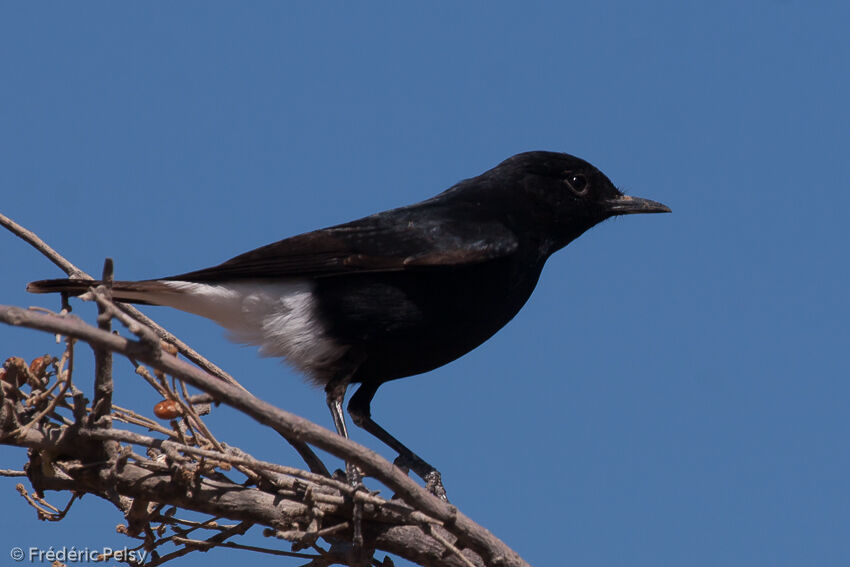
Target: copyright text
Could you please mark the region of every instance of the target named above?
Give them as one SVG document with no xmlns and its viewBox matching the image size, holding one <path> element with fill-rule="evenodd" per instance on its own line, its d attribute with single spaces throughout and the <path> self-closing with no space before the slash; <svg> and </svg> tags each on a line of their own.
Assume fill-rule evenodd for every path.
<svg viewBox="0 0 850 567">
<path fill-rule="evenodd" d="M 139 564 L 143 564 L 149 552 L 142 550 L 132 550 L 126 547 L 118 549 L 106 547 L 95 549 L 86 547 L 78 549 L 74 546 L 69 547 L 65 546 L 56 548 L 52 547 L 47 548 L 31 547 L 25 549 L 20 547 L 13 547 L 10 551 L 10 558 L 17 562 L 27 561 L 33 563 L 51 563 L 56 561 L 64 563 L 91 562 L 103 561 L 111 559 Z"/>
</svg>

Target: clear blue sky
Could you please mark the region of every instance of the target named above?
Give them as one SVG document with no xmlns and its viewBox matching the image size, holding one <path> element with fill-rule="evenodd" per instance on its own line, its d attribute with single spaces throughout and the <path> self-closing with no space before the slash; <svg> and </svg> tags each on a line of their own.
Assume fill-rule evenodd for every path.
<svg viewBox="0 0 850 567">
<path fill-rule="evenodd" d="M 847 2 L 774 2 L 388 3 L 140 3 L 4 4 L 0 11 L 0 210 L 33 230 L 86 270 L 98 274 L 104 256 L 115 257 L 119 279 L 154 277 L 206 266 L 268 242 L 428 197 L 523 150 L 544 149 L 571 152 L 596 164 L 627 192 L 667 203 L 675 213 L 607 221 L 552 258 L 525 310 L 487 344 L 444 369 L 382 386 L 373 405 L 375 417 L 441 469 L 452 501 L 536 565 L 627 566 L 850 566 L 850 403 L 847 215 L 850 208 L 850 47 Z M 213 323 L 150 307 L 152 314 L 269 401 L 330 427 L 322 394 L 279 363 L 227 342 Z M 59 524 L 40 523 L 9 480 L 0 481 L 0 557 L 12 546 L 123 546 L 117 510 L 88 496 Z M 57 306 L 55 299 L 25 294 L 26 281 L 62 275 L 39 254 L 10 235 L 0 233 L 0 304 Z M 261 457 L 297 463 L 289 448 L 223 409 L 210 422 L 221 438 Z M 52 348 L 48 336 L 0 327 L 0 356 L 34 357 Z M 127 364 L 118 363 L 118 402 L 143 409 L 153 404 Z M 182 560 L 186 566 L 247 560 L 237 552 L 219 551 Z M 0 468 L 20 467 L 25 453 L 0 446 Z M 391 458 L 392 453 L 358 430 L 353 436 Z M 258 565 L 297 565 L 251 556 Z M 76 312 L 94 320 L 92 305 L 80 305 Z M 91 357 L 80 348 L 80 378 Z"/>
</svg>

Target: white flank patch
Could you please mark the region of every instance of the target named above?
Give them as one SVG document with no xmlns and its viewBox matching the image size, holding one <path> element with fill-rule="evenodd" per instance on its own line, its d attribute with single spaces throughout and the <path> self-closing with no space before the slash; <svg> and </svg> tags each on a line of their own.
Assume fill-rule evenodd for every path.
<svg viewBox="0 0 850 567">
<path fill-rule="evenodd" d="M 121 292 L 121 296 L 131 296 L 160 305 L 168 306 L 214 320 L 229 331 L 231 340 L 259 346 L 261 355 L 286 358 L 288 362 L 315 380 L 321 380 L 320 373 L 344 354 L 348 348 L 337 344 L 327 336 L 315 313 L 315 301 L 310 283 L 303 281 L 273 283 L 258 281 L 233 282 L 225 284 L 208 284 L 178 281 L 160 281 L 165 285 L 173 288 L 176 292 Z"/>
</svg>

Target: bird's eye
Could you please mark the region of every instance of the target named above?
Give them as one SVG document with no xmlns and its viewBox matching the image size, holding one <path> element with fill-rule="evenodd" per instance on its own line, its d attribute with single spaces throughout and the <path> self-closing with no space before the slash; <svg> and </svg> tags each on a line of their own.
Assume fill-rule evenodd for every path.
<svg viewBox="0 0 850 567">
<path fill-rule="evenodd" d="M 587 193 L 588 187 L 588 182 L 584 174 L 579 174 L 567 173 L 565 177 L 565 182 L 574 193 L 581 196 Z"/>
</svg>

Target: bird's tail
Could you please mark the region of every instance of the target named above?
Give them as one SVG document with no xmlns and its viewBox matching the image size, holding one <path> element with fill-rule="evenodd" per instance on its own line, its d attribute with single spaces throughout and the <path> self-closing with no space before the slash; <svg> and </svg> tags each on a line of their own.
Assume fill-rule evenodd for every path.
<svg viewBox="0 0 850 567">
<path fill-rule="evenodd" d="M 31 293 L 44 293 L 63 292 L 73 296 L 79 295 L 87 291 L 92 287 L 96 287 L 103 282 L 96 280 L 69 279 L 64 278 L 62 279 L 50 279 L 31 282 L 27 285 L 26 290 Z"/>
<path fill-rule="evenodd" d="M 116 301 L 144 304 L 156 304 L 146 299 L 152 292 L 162 291 L 166 288 L 161 282 L 153 281 L 113 281 L 111 287 L 113 297 Z M 26 290 L 31 293 L 65 293 L 72 296 L 83 295 L 92 288 L 104 283 L 99 280 L 67 279 L 49 279 L 36 281 L 27 284 Z"/>
</svg>

